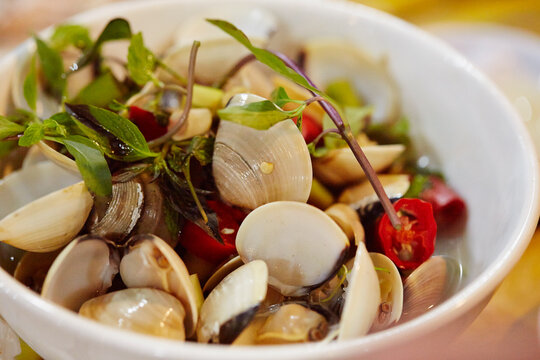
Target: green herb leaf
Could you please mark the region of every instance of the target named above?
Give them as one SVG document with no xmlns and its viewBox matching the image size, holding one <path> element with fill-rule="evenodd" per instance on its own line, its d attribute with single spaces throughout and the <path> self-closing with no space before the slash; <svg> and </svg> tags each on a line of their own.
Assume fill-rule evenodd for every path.
<svg viewBox="0 0 540 360">
<path fill-rule="evenodd" d="M 199 162 L 203 166 L 210 164 L 212 160 L 213 151 L 215 138 L 213 137 L 196 136 L 192 138 L 187 150 L 187 152 L 192 154 Z"/>
<path fill-rule="evenodd" d="M 303 101 L 295 100 L 291 99 L 284 88 L 280 86 L 273 91 L 271 95 L 271 99 L 277 106 L 282 107 L 288 103 L 292 102 L 301 104 L 305 102 Z"/>
<path fill-rule="evenodd" d="M 25 127 L 21 125 L 11 121 L 7 118 L 2 116 L 0 116 L 0 140 L 4 139 L 10 136 L 17 135 L 25 131 Z"/>
<path fill-rule="evenodd" d="M 144 137 L 136 125 L 129 120 L 113 112 L 90 105 L 79 105 L 65 104 L 66 111 L 72 116 L 86 125 L 91 124 L 97 125 L 111 134 L 130 148 L 126 149 L 121 144 L 114 152 L 128 161 L 133 161 L 151 157 L 156 157 L 160 154 L 151 151 Z"/>
<path fill-rule="evenodd" d="M 56 136 L 63 137 L 67 136 L 67 132 L 66 127 L 60 124 L 56 121 L 54 119 L 50 118 L 43 121 L 43 124 L 42 124 L 45 135 L 46 136 Z"/>
<path fill-rule="evenodd" d="M 84 52 L 72 69 L 72 71 L 76 71 L 87 65 L 95 59 L 98 55 L 102 44 L 109 41 L 116 40 L 127 39 L 131 38 L 131 29 L 128 21 L 121 18 L 117 18 L 110 21 L 103 30 L 94 44 Z"/>
<path fill-rule="evenodd" d="M 158 81 L 155 77 L 153 73 L 156 63 L 156 58 L 152 52 L 144 46 L 142 34 L 140 32 L 132 36 L 128 52 L 128 70 L 131 77 L 140 87 L 150 81 Z"/>
<path fill-rule="evenodd" d="M 124 91 L 121 86 L 121 85 L 116 79 L 111 72 L 106 72 L 94 80 L 81 90 L 80 92 L 72 102 L 76 104 L 91 104 L 100 107 L 104 107 L 108 105 L 114 100 L 119 98 L 123 95 Z"/>
<path fill-rule="evenodd" d="M 402 118 L 396 122 L 392 123 L 379 123 L 371 124 L 367 127 L 365 131 L 368 136 L 372 139 L 376 141 L 381 144 L 394 144 L 398 143 L 406 145 L 406 146 L 410 144 L 409 129 L 409 123 L 406 118 Z"/>
<path fill-rule="evenodd" d="M 111 174 L 107 163 L 102 153 L 92 141 L 82 136 L 74 135 L 65 138 L 61 140 L 70 154 L 74 157 L 75 161 L 88 189 L 95 194 L 99 196 L 109 196 L 112 192 L 112 185 Z"/>
<path fill-rule="evenodd" d="M 327 148 L 323 146 L 321 147 L 316 147 L 316 143 L 312 142 L 307 145 L 307 147 L 309 152 L 314 158 L 318 158 L 326 156 L 328 154 L 330 150 Z"/>
<path fill-rule="evenodd" d="M 293 111 L 285 111 L 278 107 L 271 101 L 266 100 L 247 104 L 242 106 L 229 106 L 223 109 L 218 110 L 218 114 L 222 120 L 230 121 L 259 130 L 264 130 L 269 128 L 275 124 L 281 121 L 295 117 L 303 111 L 303 106 Z"/>
<path fill-rule="evenodd" d="M 65 89 L 66 81 L 62 57 L 57 51 L 51 48 L 43 41 L 36 36 L 35 39 L 37 47 L 37 51 L 40 61 L 42 70 L 52 95 L 58 98 L 62 98 Z"/>
<path fill-rule="evenodd" d="M 33 145 L 37 143 L 42 140 L 45 136 L 44 128 L 41 123 L 33 123 L 28 126 L 24 132 L 23 136 L 19 140 L 18 145 L 21 146 L 28 147 Z"/>
<path fill-rule="evenodd" d="M 226 21 L 217 19 L 207 19 L 208 22 L 216 26 L 234 38 L 252 52 L 258 61 L 266 65 L 279 74 L 290 80 L 315 93 L 326 98 L 326 96 L 317 89 L 310 85 L 306 79 L 295 71 L 290 68 L 280 59 L 275 55 L 267 50 L 254 46 L 243 32 L 232 24 Z"/>
<path fill-rule="evenodd" d="M 56 27 L 54 32 L 50 39 L 50 43 L 51 47 L 59 51 L 63 50 L 70 45 L 80 49 L 86 49 L 92 45 L 92 41 L 90 38 L 88 29 L 84 27 L 79 25 L 66 24 Z"/>
<path fill-rule="evenodd" d="M 344 107 L 362 107 L 362 102 L 357 95 L 350 82 L 346 79 L 339 79 L 334 81 L 327 86 L 326 93 L 338 103 Z"/>
<path fill-rule="evenodd" d="M 409 188 L 403 196 L 405 198 L 418 198 L 422 192 L 423 191 L 431 186 L 431 184 L 429 180 L 429 177 L 425 175 L 417 174 L 412 179 Z"/>
<path fill-rule="evenodd" d="M 37 95 L 37 87 L 36 62 L 36 58 L 34 55 L 31 60 L 30 66 L 30 70 L 26 77 L 24 81 L 23 87 L 23 91 L 25 99 L 28 105 L 34 112 L 36 111 Z"/>
</svg>

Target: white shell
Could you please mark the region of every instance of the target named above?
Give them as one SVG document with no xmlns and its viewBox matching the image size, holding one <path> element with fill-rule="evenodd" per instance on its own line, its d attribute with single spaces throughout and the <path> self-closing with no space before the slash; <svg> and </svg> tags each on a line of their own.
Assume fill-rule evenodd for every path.
<svg viewBox="0 0 540 360">
<path fill-rule="evenodd" d="M 313 164 L 313 168 L 315 176 L 324 183 L 334 186 L 342 186 L 346 184 L 362 180 L 366 177 L 361 167 L 350 148 L 346 147 L 332 150 L 325 156 L 314 160 Z M 405 146 L 400 144 L 393 144 L 389 145 L 377 145 L 361 147 L 375 172 L 380 172 L 392 164 L 405 150 Z"/>
<path fill-rule="evenodd" d="M 366 180 L 359 184 L 348 187 L 342 192 L 339 198 L 339 202 L 342 202 L 348 204 L 353 208 L 357 209 L 362 208 L 371 203 L 379 200 L 370 182 Z M 390 199 L 395 198 L 401 198 L 406 193 L 410 186 L 410 176 L 405 174 L 380 174 L 378 177 L 387 195 Z"/>
<path fill-rule="evenodd" d="M 394 121 L 400 113 L 400 100 L 395 82 L 389 72 L 384 58 L 377 60 L 362 52 L 353 44 L 337 39 L 320 39 L 306 43 L 304 47 L 305 59 L 304 65 L 306 73 L 317 85 L 323 89 L 334 80 L 347 79 L 367 104 L 375 106 L 372 117 L 375 122 Z"/>
<path fill-rule="evenodd" d="M 196 328 L 198 316 L 197 301 L 195 292 L 186 267 L 180 257 L 165 241 L 154 235 L 138 235 L 130 240 L 128 251 L 124 256 L 120 264 L 120 271 L 122 279 L 127 287 L 150 287 L 162 290 L 170 293 L 177 297 L 183 305 L 186 315 L 185 320 L 185 331 L 187 336 L 191 336 L 194 332 Z"/>
<path fill-rule="evenodd" d="M 210 277 L 206 282 L 203 288 L 203 293 L 208 293 L 212 291 L 227 275 L 238 268 L 244 264 L 240 256 L 237 256 L 232 259 L 228 261 L 217 269 Z"/>
<path fill-rule="evenodd" d="M 185 340 L 185 334 L 183 325 L 184 317 L 184 310 L 180 301 L 170 294 L 159 290 L 143 288 L 141 289 L 126 289 L 110 293 L 90 300 L 83 304 L 80 310 L 80 315 L 93 319 L 101 323 L 127 330 L 181 341 Z"/>
<path fill-rule="evenodd" d="M 203 304 L 200 313 L 200 320 L 197 332 L 197 338 L 199 342 L 206 343 L 210 342 L 231 343 L 238 336 L 251 320 L 265 297 L 267 290 L 268 270 L 265 262 L 255 260 L 240 267 L 225 277 L 209 295 Z"/>
<path fill-rule="evenodd" d="M 264 47 L 277 27 L 277 21 L 271 14 L 261 9 L 245 9 L 239 12 L 231 12 L 224 8 L 204 12 L 184 22 L 175 35 L 175 44 L 163 61 L 174 70 L 181 74 L 186 75 L 188 66 L 190 49 L 194 40 L 202 41 L 198 51 L 195 69 L 195 78 L 202 83 L 209 84 L 221 79 L 239 60 L 250 53 L 246 48 L 220 29 L 204 20 L 208 18 L 224 19 L 231 22 L 246 33 L 254 45 Z M 160 72 L 162 78 L 165 72 Z"/>
<path fill-rule="evenodd" d="M 370 331 L 376 331 L 384 329 L 399 321 L 402 313 L 403 305 L 403 286 L 400 273 L 394 263 L 385 255 L 378 253 L 369 253 L 374 266 L 378 275 L 381 292 L 381 303 L 378 315 L 375 319 Z"/>
<path fill-rule="evenodd" d="M 53 251 L 65 245 L 75 237 L 82 228 L 93 205 L 93 198 L 86 188 L 83 182 L 76 183 L 79 179 L 49 162 L 43 162 L 25 168 L 9 175 L 0 184 L 0 201 L 2 205 L 0 209 L 0 241 L 24 250 L 36 252 L 46 252 Z"/>
<path fill-rule="evenodd" d="M 213 161 L 213 172 L 218 189 L 223 199 L 234 205 L 250 209 L 274 201 L 286 200 L 303 202 L 307 201 L 311 189 L 312 173 L 311 161 L 307 146 L 301 134 L 291 120 L 278 122 L 268 130 L 257 130 L 228 121 L 221 121 L 215 141 Z"/>
<path fill-rule="evenodd" d="M 104 294 L 112 284 L 112 280 L 118 272 L 119 257 L 110 247 L 104 239 L 88 236 L 83 236 L 71 242 L 58 256 L 53 263 L 46 276 L 41 294 L 43 298 L 50 300 L 73 311 L 78 311 L 81 305 L 90 298 Z"/>
<path fill-rule="evenodd" d="M 357 245 L 361 242 L 365 242 L 365 233 L 364 228 L 360 220 L 358 213 L 348 205 L 339 203 L 335 203 L 325 210 L 325 213 L 331 217 L 340 227 L 348 237 L 349 241 L 353 241 Z"/>
<path fill-rule="evenodd" d="M 341 317 L 340 327 L 338 341 L 356 338 L 367 334 L 375 319 L 378 313 L 380 301 L 380 290 L 378 277 L 374 268 L 373 263 L 365 247 L 364 243 L 360 243 L 358 246 L 353 266 L 348 277 L 348 285 L 345 290 L 345 302 Z"/>
<path fill-rule="evenodd" d="M 286 296 L 297 296 L 305 294 L 312 288 L 322 283 L 331 277 L 339 268 L 349 246 L 347 237 L 335 222 L 327 215 L 316 207 L 299 202 L 281 201 L 270 203 L 257 208 L 246 217 L 239 228 L 236 240 L 237 251 L 245 263 L 257 259 L 265 261 L 268 267 L 270 284 Z"/>
</svg>

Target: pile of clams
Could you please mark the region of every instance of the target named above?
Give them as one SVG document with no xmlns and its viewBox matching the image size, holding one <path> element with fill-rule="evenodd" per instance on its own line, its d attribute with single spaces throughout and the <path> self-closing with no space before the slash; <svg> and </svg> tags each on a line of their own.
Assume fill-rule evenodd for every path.
<svg viewBox="0 0 540 360">
<path fill-rule="evenodd" d="M 244 67 L 225 82 L 213 104 L 196 104 L 174 138 L 174 142 L 206 134 L 216 135 L 211 168 L 219 201 L 244 213 L 239 229 L 222 229 L 222 233 L 235 236 L 234 254 L 217 262 L 202 260 L 177 243 L 179 236 L 167 227 L 166 193 L 148 172 L 129 177 L 121 171 L 114 175 L 112 197 L 103 200 L 88 192 L 73 161 L 42 142 L 31 150 L 20 168 L 0 180 L 0 253 L 7 254 L 3 267 L 11 268 L 16 278 L 48 300 L 95 321 L 129 331 L 177 340 L 239 345 L 284 344 L 317 341 L 343 341 L 385 329 L 419 315 L 446 299 L 457 283 L 459 265 L 454 259 L 436 255 L 412 272 L 399 270 L 385 254 L 367 251 L 364 215 L 379 201 L 348 146 L 332 150 L 323 157 L 311 157 L 305 140 L 292 120 L 282 121 L 263 131 L 216 118 L 216 107 L 237 106 L 269 99 L 275 86 L 283 86 L 291 97 L 306 99 L 312 96 L 305 90 L 267 71 L 254 61 Z M 383 61 L 373 59 L 346 43 L 314 40 L 304 46 L 304 69 L 322 89 L 333 79 L 348 77 L 356 90 L 374 108 L 373 121 L 394 121 L 400 112 L 398 95 Z M 195 76 L 198 85 L 213 85 L 248 53 L 229 37 L 196 19 L 182 25 L 163 61 L 180 74 L 185 74 L 192 39 L 202 40 Z M 259 10 L 233 15 L 234 20 L 260 46 L 267 44 L 278 23 L 271 14 Z M 362 146 L 375 171 L 382 173 L 406 150 L 403 144 L 380 145 L 370 140 Z M 185 105 L 173 79 L 160 70 L 155 76 L 170 86 L 158 105 L 176 122 Z M 409 190 L 410 176 L 403 174 L 379 175 L 388 197 L 398 199 Z M 141 107 L 156 101 L 156 84 L 150 83 L 126 102 Z M 305 112 L 317 122 L 322 123 L 322 109 L 314 102 Z M 56 111 L 58 105 L 47 98 L 38 99 L 44 113 Z M 18 90 L 13 94 L 17 107 L 25 107 Z M 314 190 L 317 185 L 329 189 L 322 195 Z"/>
</svg>

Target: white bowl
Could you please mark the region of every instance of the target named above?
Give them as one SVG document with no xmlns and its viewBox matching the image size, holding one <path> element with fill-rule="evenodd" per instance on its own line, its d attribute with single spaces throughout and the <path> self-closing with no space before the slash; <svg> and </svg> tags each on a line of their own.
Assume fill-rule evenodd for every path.
<svg viewBox="0 0 540 360">
<path fill-rule="evenodd" d="M 347 342 L 261 348 L 238 348 L 181 343 L 119 331 L 82 318 L 42 299 L 17 282 L 4 271 L 0 271 L 0 313 L 29 344 L 48 360 L 143 359 L 296 359 L 421 358 L 440 353 L 454 335 L 474 318 L 496 287 L 520 257 L 532 234 L 538 219 L 538 168 L 533 145 L 517 114 L 490 82 L 454 51 L 425 33 L 389 15 L 353 3 L 274 0 L 258 1 L 187 0 L 119 3 L 78 16 L 72 19 L 99 29 L 112 17 L 121 16 L 129 19 L 134 29 L 143 31 L 146 41 L 154 48 L 161 46 L 182 20 L 205 9 L 225 6 L 229 9 L 255 6 L 269 10 L 277 16 L 282 25 L 278 38 L 298 44 L 309 38 L 327 36 L 346 38 L 374 56 L 387 55 L 390 70 L 398 84 L 403 103 L 403 111 L 410 118 L 413 135 L 422 148 L 438 161 L 448 180 L 468 202 L 469 215 L 464 238 L 448 246 L 466 258 L 465 265 L 466 276 L 461 289 L 449 299 L 424 315 L 402 325 Z M 15 63 L 28 54 L 28 41 L 0 62 L 0 73 L 4 79 L 13 70 Z M 9 82 L 3 81 L 0 85 L 0 110 L 8 97 Z"/>
</svg>

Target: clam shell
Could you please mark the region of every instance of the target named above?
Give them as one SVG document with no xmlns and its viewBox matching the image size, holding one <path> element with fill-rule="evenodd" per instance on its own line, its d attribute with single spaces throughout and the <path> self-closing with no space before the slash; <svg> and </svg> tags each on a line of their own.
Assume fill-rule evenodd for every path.
<svg viewBox="0 0 540 360">
<path fill-rule="evenodd" d="M 348 284 L 345 290 L 345 302 L 341 316 L 340 327 L 338 341 L 350 339 L 362 336 L 367 334 L 374 321 L 377 316 L 381 299 L 379 281 L 371 259 L 365 247 L 364 243 L 359 243 L 352 268 L 350 271 Z"/>
<path fill-rule="evenodd" d="M 403 286 L 400 273 L 394 263 L 385 255 L 378 253 L 369 253 L 374 266 L 379 280 L 381 295 L 381 303 L 379 307 L 379 312 L 372 325 L 371 331 L 378 331 L 386 328 L 399 321 L 402 313 L 403 305 Z"/>
<path fill-rule="evenodd" d="M 216 137 L 213 158 L 213 172 L 218 190 L 224 200 L 234 205 L 250 209 L 254 209 L 259 206 L 270 202 L 284 200 L 306 202 L 310 193 L 312 177 L 311 159 L 303 137 L 290 119 L 278 123 L 267 130 L 257 130 L 228 121 L 221 121 Z"/>
<path fill-rule="evenodd" d="M 2 205 L 0 212 L 0 241 L 21 249 L 34 252 L 48 252 L 56 250 L 65 245 L 75 237 L 83 227 L 93 205 L 93 199 L 82 181 L 64 188 L 64 186 L 79 179 L 48 162 L 43 162 L 11 174 L 0 183 L 0 197 Z"/>
<path fill-rule="evenodd" d="M 182 304 L 174 296 L 159 290 L 141 288 L 143 289 L 126 289 L 104 295 L 90 300 L 84 303 L 78 313 L 83 316 L 114 327 L 145 334 L 183 341 L 185 337 L 183 322 L 185 313 Z"/>
<path fill-rule="evenodd" d="M 267 290 L 268 270 L 266 265 L 263 261 L 255 260 L 240 267 L 228 275 L 214 288 L 201 307 L 199 326 L 196 333 L 198 341 L 204 343 L 212 342 L 227 343 L 232 343 L 243 330 L 250 323 L 265 297 Z"/>
<path fill-rule="evenodd" d="M 60 252 L 58 249 L 57 251 L 48 253 L 40 253 L 26 252 L 19 261 L 13 275 L 16 279 L 36 292 L 41 293 L 44 280 L 49 270 L 57 256 L 58 256 Z"/>
<path fill-rule="evenodd" d="M 203 288 L 203 293 L 207 294 L 213 290 L 227 275 L 238 268 L 244 264 L 240 256 L 237 256 L 232 259 L 228 261 L 217 269 L 210 277 L 206 282 Z"/>
<path fill-rule="evenodd" d="M 129 240 L 129 245 L 125 254 L 120 264 L 120 272 L 123 282 L 129 287 L 149 287 L 159 289 L 170 293 L 177 297 L 183 305 L 186 314 L 185 319 L 185 332 L 188 337 L 194 333 L 197 324 L 198 314 L 197 300 L 194 288 L 187 270 L 183 262 L 176 252 L 164 241 L 158 237 L 153 235 L 137 235 Z"/>
<path fill-rule="evenodd" d="M 384 58 L 378 60 L 366 53 L 361 52 L 354 44 L 337 39 L 319 39 L 307 43 L 304 47 L 304 67 L 306 72 L 317 85 L 324 88 L 333 81 L 340 79 L 348 79 L 367 104 L 375 106 L 372 117 L 375 122 L 394 121 L 400 113 L 400 100 L 395 81 L 389 72 Z"/>
<path fill-rule="evenodd" d="M 379 200 L 371 184 L 367 180 L 360 183 L 346 188 L 339 197 L 339 202 L 349 204 L 352 208 L 357 209 L 362 208 L 369 204 Z M 410 186 L 410 176 L 405 174 L 384 174 L 380 175 L 377 175 L 389 199 L 400 198 L 406 193 Z"/>
<path fill-rule="evenodd" d="M 357 245 L 361 242 L 365 242 L 365 234 L 364 229 L 360 220 L 358 213 L 349 206 L 345 204 L 337 203 L 331 206 L 324 212 L 331 217 L 340 227 L 348 237 L 349 241 L 353 242 Z"/>
<path fill-rule="evenodd" d="M 306 294 L 309 290 L 324 282 L 337 272 L 349 247 L 349 242 L 346 235 L 330 217 L 316 207 L 299 202 L 279 201 L 261 206 L 254 210 L 244 219 L 237 233 L 236 246 L 239 254 L 244 262 L 252 261 L 257 259 L 265 261 L 268 267 L 270 285 L 279 290 L 285 296 L 298 296 Z"/>
<path fill-rule="evenodd" d="M 346 147 L 332 150 L 325 156 L 314 160 L 313 165 L 314 175 L 321 181 L 326 184 L 334 186 L 341 186 L 365 179 L 365 174 L 350 148 Z M 380 172 L 392 164 L 405 150 L 405 146 L 400 144 L 394 144 L 390 145 L 378 145 L 361 147 L 375 172 Z"/>
<path fill-rule="evenodd" d="M 111 285 L 114 277 L 118 272 L 119 257 L 117 253 L 104 239 L 90 236 L 82 236 L 71 242 L 56 258 L 48 272 L 44 282 L 41 296 L 73 311 L 78 311 L 81 305 L 90 298 L 104 294 Z"/>
<path fill-rule="evenodd" d="M 204 134 L 209 131 L 212 124 L 212 112 L 206 108 L 192 108 L 185 122 L 179 130 L 173 135 L 172 140 L 179 141 L 191 138 L 195 136 Z M 183 112 L 183 109 L 179 109 L 171 114 L 169 127 L 172 127 L 179 119 Z"/>
</svg>

